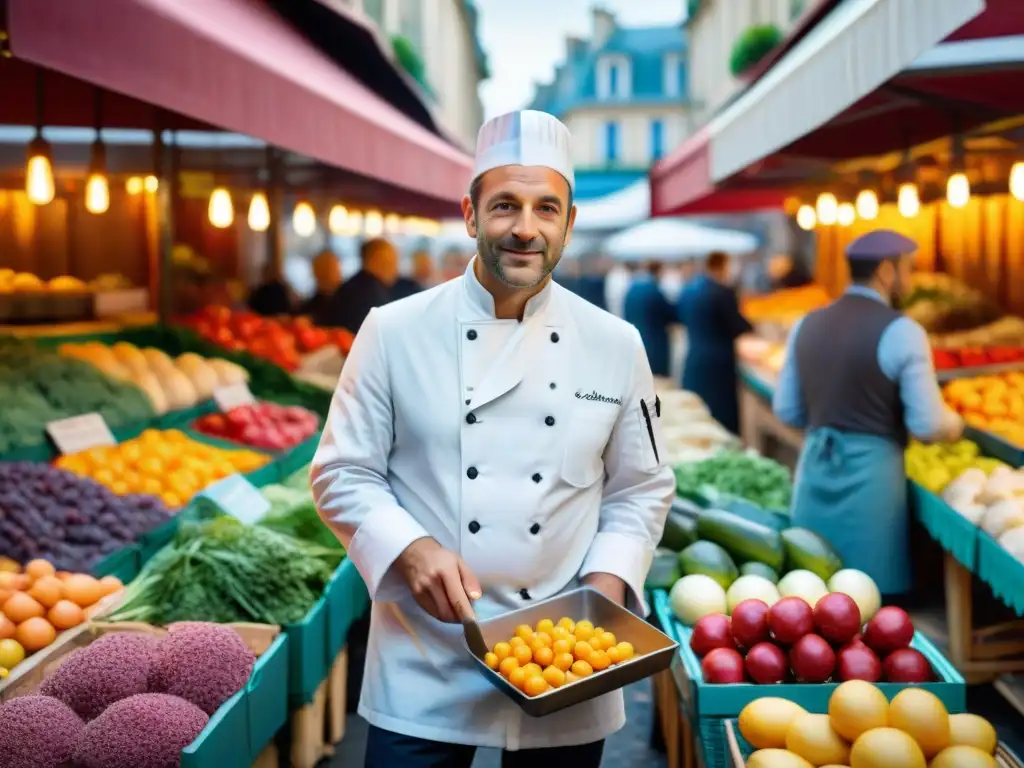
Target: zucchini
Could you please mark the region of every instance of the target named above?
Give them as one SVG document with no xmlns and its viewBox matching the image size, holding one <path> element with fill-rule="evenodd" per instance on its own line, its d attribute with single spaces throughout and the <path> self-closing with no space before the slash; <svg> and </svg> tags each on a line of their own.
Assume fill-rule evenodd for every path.
<svg viewBox="0 0 1024 768">
<path fill-rule="evenodd" d="M 696 515 L 688 512 L 685 507 L 674 502 L 669 512 L 659 546 L 677 552 L 681 551 L 691 544 L 698 540 L 697 531 Z"/>
<path fill-rule="evenodd" d="M 779 574 L 771 567 L 760 562 L 751 561 L 740 565 L 739 572 L 741 576 L 750 575 L 756 575 L 767 579 L 776 585 L 779 580 Z"/>
<path fill-rule="evenodd" d="M 671 552 L 670 553 L 656 556 L 653 561 L 645 582 L 645 589 L 650 590 L 670 590 L 675 583 L 682 577 L 682 572 L 678 554 Z"/>
<path fill-rule="evenodd" d="M 764 509 L 749 501 L 735 497 L 721 498 L 714 508 L 734 513 L 749 521 L 760 524 L 779 532 L 790 525 L 790 521 L 787 515 L 774 511 Z"/>
<path fill-rule="evenodd" d="M 679 562 L 683 575 L 702 574 L 708 576 L 717 582 L 723 589 L 727 589 L 738 578 L 738 570 L 734 562 L 725 549 L 711 541 L 697 541 L 686 548 L 678 556 Z"/>
<path fill-rule="evenodd" d="M 786 556 L 786 571 L 802 569 L 810 571 L 826 582 L 838 571 L 842 569 L 842 561 L 838 554 L 824 538 L 810 530 L 798 527 L 792 527 L 783 531 L 781 535 Z"/>
<path fill-rule="evenodd" d="M 781 570 L 785 561 L 785 552 L 780 534 L 770 527 L 748 520 L 741 516 L 724 510 L 705 510 L 698 516 L 697 531 L 701 540 L 713 542 L 725 548 L 733 558 L 741 562 L 754 561 L 765 564 L 777 571 Z"/>
</svg>

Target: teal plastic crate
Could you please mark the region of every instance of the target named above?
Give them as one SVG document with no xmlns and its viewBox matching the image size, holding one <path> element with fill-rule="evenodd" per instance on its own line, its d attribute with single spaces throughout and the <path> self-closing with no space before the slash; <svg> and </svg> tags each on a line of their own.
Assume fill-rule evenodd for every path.
<svg viewBox="0 0 1024 768">
<path fill-rule="evenodd" d="M 352 562 L 346 558 L 338 568 L 325 590 L 325 597 L 327 601 L 327 635 L 326 658 L 329 665 L 346 644 L 348 633 L 353 623 L 362 616 L 370 602 L 365 583 Z"/>
<path fill-rule="evenodd" d="M 202 402 L 191 408 L 168 412 L 156 420 L 157 426 L 162 429 L 185 429 L 200 417 L 217 411 L 217 405 L 213 399 Z"/>
<path fill-rule="evenodd" d="M 312 701 L 315 691 L 327 676 L 330 662 L 327 649 L 328 604 L 324 595 L 313 607 L 301 622 L 287 625 L 283 628 L 289 639 L 289 700 L 292 708 L 296 708 Z"/>
<path fill-rule="evenodd" d="M 741 381 L 756 395 L 760 398 L 769 402 L 773 399 L 774 387 L 772 384 L 764 379 L 756 372 L 747 366 L 741 365 L 739 370 Z"/>
<path fill-rule="evenodd" d="M 122 583 L 127 584 L 133 580 L 140 572 L 142 565 L 139 547 L 133 544 L 111 554 L 98 562 L 90 569 L 93 576 L 100 578 L 108 575 L 117 577 Z"/>
<path fill-rule="evenodd" d="M 180 764 L 181 768 L 249 768 L 254 760 L 249 749 L 249 729 L 248 714 L 246 702 L 247 693 L 244 689 L 235 694 L 217 710 L 210 719 L 206 727 L 195 741 L 182 751 Z"/>
<path fill-rule="evenodd" d="M 289 653 L 289 637 L 284 633 L 276 638 L 267 651 L 258 658 L 246 688 L 245 706 L 247 711 L 249 755 L 251 764 L 271 741 L 288 719 Z"/>
<path fill-rule="evenodd" d="M 940 497 L 913 481 L 908 481 L 908 495 L 911 511 L 930 535 L 936 541 L 968 570 L 974 571 L 978 561 L 979 535 L 980 531 L 977 526 L 955 511 Z"/>
<path fill-rule="evenodd" d="M 1013 444 L 999 436 L 987 431 L 968 426 L 964 431 L 964 437 L 978 444 L 984 454 L 999 459 L 1012 467 L 1017 468 L 1024 466 L 1024 448 Z"/>
<path fill-rule="evenodd" d="M 296 472 L 311 463 L 320 441 L 320 432 L 317 433 L 283 454 L 277 461 L 280 476 L 282 480 L 290 477 Z"/>
<path fill-rule="evenodd" d="M 978 560 L 975 574 L 990 586 L 995 596 L 1019 615 L 1024 616 L 1024 565 L 1005 549 L 991 536 L 980 530 L 978 541 Z"/>
</svg>

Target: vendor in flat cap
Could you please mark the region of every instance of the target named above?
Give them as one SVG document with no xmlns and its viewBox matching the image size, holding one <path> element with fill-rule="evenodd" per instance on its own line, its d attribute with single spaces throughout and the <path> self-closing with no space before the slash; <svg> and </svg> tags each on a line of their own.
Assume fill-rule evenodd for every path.
<svg viewBox="0 0 1024 768">
<path fill-rule="evenodd" d="M 910 436 L 927 443 L 958 440 L 963 430 L 962 419 L 944 405 L 936 380 L 926 330 L 895 308 L 902 294 L 909 290 L 916 242 L 893 231 L 877 230 L 859 237 L 846 250 L 852 284 L 840 299 L 802 319 L 789 335 L 786 360 L 773 400 L 774 413 L 786 424 L 807 430 L 793 498 L 793 524 L 813 530 L 835 546 L 845 567 L 862 570 L 874 579 L 883 595 L 900 595 L 911 588 L 904 450 Z"/>
</svg>

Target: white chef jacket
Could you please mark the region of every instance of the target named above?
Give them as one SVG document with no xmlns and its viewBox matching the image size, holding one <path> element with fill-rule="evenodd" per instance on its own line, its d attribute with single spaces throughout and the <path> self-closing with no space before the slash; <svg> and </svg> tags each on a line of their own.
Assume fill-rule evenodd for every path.
<svg viewBox="0 0 1024 768">
<path fill-rule="evenodd" d="M 392 563 L 410 543 L 427 535 L 461 556 L 480 580 L 484 596 L 473 605 L 481 620 L 572 589 L 587 573 L 608 572 L 625 580 L 630 609 L 646 615 L 642 589 L 674 492 L 674 475 L 664 462 L 652 375 L 636 329 L 552 282 L 528 302 L 523 321 L 495 319 L 493 299 L 476 279 L 471 262 L 464 276 L 372 311 L 358 334 L 339 381 L 312 469 L 312 484 L 320 514 L 340 527 L 348 554 L 367 584 L 373 608 L 359 713 L 372 724 L 397 733 L 437 741 L 513 750 L 583 744 L 604 738 L 625 724 L 621 690 L 540 719 L 529 718 L 482 677 L 462 644 L 461 625 L 443 624 L 421 610 Z"/>
</svg>

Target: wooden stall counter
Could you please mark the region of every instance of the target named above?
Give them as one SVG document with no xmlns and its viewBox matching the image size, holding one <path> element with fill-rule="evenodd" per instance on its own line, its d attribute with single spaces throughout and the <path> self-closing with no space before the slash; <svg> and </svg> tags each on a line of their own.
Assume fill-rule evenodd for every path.
<svg viewBox="0 0 1024 768">
<path fill-rule="evenodd" d="M 803 432 L 785 425 L 773 414 L 771 401 L 776 382 L 775 375 L 767 370 L 748 364 L 740 364 L 739 402 L 740 408 L 740 436 L 745 445 L 756 450 L 762 455 L 776 460 L 794 470 L 803 444 Z"/>
</svg>

